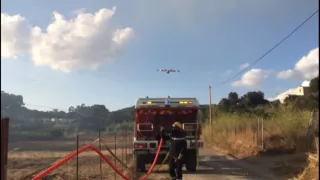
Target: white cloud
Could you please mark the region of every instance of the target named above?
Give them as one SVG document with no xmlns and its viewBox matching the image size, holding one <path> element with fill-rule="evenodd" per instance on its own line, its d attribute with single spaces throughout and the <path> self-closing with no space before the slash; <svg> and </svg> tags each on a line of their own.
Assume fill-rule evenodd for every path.
<svg viewBox="0 0 320 180">
<path fill-rule="evenodd" d="M 23 26 L 24 18 L 18 15 L 12 16 L 1 14 L 1 29 L 6 28 L 6 31 L 1 31 L 1 53 L 7 57 L 11 58 L 18 54 L 28 50 L 35 65 L 42 66 L 47 66 L 53 69 L 68 72 L 80 69 L 94 69 L 106 62 L 112 60 L 121 55 L 124 46 L 129 39 L 133 35 L 133 30 L 129 27 L 121 29 L 117 29 L 112 25 L 111 21 L 116 9 L 115 7 L 111 9 L 101 9 L 97 12 L 93 13 L 85 13 L 81 11 L 76 12 L 76 17 L 68 20 L 62 15 L 57 12 L 53 12 L 53 22 L 46 27 L 46 30 L 43 30 L 39 27 L 35 27 L 28 33 L 24 33 L 27 26 Z M 3 17 L 9 19 L 3 23 Z M 18 42 L 17 39 L 23 39 Z"/>
<path fill-rule="evenodd" d="M 262 81 L 266 78 L 267 78 L 270 72 L 262 70 L 263 69 L 252 69 L 244 74 L 241 79 L 232 83 L 232 86 L 237 87 L 256 87 L 260 85 L 261 85 Z"/>
<path fill-rule="evenodd" d="M 241 64 L 239 68 L 241 70 L 242 70 L 249 67 L 250 64 L 248 63 L 243 63 L 245 64 Z"/>
<path fill-rule="evenodd" d="M 29 36 L 30 32 L 27 26 L 25 18 L 20 15 L 17 15 L 11 16 L 5 13 L 1 13 L 1 58 L 15 58 L 19 55 L 20 55 L 24 53 L 28 50 L 28 44 Z"/>
<path fill-rule="evenodd" d="M 319 48 L 315 48 L 308 53 L 308 55 L 302 57 L 296 64 L 294 68 L 295 69 L 290 69 L 283 71 L 279 72 L 277 75 L 278 78 L 283 79 L 293 78 L 301 80 L 310 80 L 315 77 L 319 75 Z"/>
<path fill-rule="evenodd" d="M 63 15 L 56 12 L 53 13 L 54 18 L 54 22 L 47 27 L 47 32 L 42 32 L 40 28 L 38 27 L 33 28 L 31 42 L 31 54 L 35 64 L 42 66 L 48 66 L 54 69 L 69 72 L 78 69 L 94 69 L 104 62 L 111 60 L 118 56 L 125 44 L 132 34 L 132 28 L 116 29 L 111 26 L 110 21 L 115 12 L 115 8 L 112 9 L 102 9 L 94 14 L 79 12 L 76 18 L 70 20 L 66 20 Z"/>
</svg>

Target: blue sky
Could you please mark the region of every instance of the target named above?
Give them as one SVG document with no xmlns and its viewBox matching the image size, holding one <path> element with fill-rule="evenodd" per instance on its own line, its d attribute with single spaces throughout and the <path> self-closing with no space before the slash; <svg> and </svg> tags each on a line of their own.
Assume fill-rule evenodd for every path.
<svg viewBox="0 0 320 180">
<path fill-rule="evenodd" d="M 95 104 L 103 104 L 111 110 L 132 106 L 138 97 L 160 97 L 164 96 L 197 97 L 201 103 L 208 103 L 208 85 L 212 85 L 212 97 L 215 104 L 232 90 L 241 94 L 251 90 L 262 90 L 268 98 L 278 93 L 301 84 L 302 79 L 292 78 L 281 79 L 276 76 L 281 71 L 294 68 L 295 64 L 313 49 L 318 48 L 319 19 L 317 15 L 285 42 L 260 62 L 253 67 L 269 74 L 261 80 L 260 86 L 249 87 L 232 86 L 232 82 L 241 79 L 241 75 L 223 86 L 216 85 L 238 72 L 241 64 L 249 63 L 257 59 L 297 26 L 318 8 L 319 2 L 315 0 L 306 1 L 298 0 L 272 0 L 264 1 L 248 0 L 238 1 L 234 0 L 226 1 L 220 0 L 184 1 L 180 0 L 176 1 L 165 0 L 159 1 L 134 1 L 114 0 L 104 1 L 100 0 L 90 1 L 83 0 L 55 1 L 32 0 L 28 1 L 4 0 L 2 4 L 2 12 L 11 15 L 19 14 L 25 18 L 30 27 L 39 26 L 44 31 L 52 21 L 52 13 L 56 11 L 64 16 L 68 20 L 75 17 L 77 9 L 85 9 L 85 13 L 94 13 L 103 8 L 111 9 L 115 5 L 116 11 L 110 22 L 117 28 L 131 27 L 133 33 L 116 56 L 93 69 L 81 68 L 68 72 L 53 69 L 48 66 L 36 66 L 32 56 L 28 53 L 21 54 L 18 58 L 1 58 L 1 89 L 7 92 L 23 95 L 25 103 L 29 104 L 52 107 L 65 110 L 70 106 L 84 103 L 88 105 Z M 181 69 L 179 73 L 169 75 L 155 71 L 162 68 L 174 68 Z M 87 48 L 93 53 L 96 49 Z M 92 59 L 88 58 L 87 63 Z"/>
</svg>

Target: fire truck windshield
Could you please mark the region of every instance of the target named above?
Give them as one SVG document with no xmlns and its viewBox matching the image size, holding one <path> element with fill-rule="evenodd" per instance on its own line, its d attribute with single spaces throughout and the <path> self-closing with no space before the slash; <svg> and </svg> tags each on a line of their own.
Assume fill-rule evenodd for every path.
<svg viewBox="0 0 320 180">
<path fill-rule="evenodd" d="M 172 123 L 174 122 L 172 121 L 187 122 L 195 122 L 197 119 L 197 110 L 177 110 L 173 111 L 169 110 L 158 110 L 152 111 L 146 110 L 146 111 L 139 113 L 139 121 L 143 121 L 147 123 L 160 124 L 168 124 L 165 122 Z"/>
</svg>

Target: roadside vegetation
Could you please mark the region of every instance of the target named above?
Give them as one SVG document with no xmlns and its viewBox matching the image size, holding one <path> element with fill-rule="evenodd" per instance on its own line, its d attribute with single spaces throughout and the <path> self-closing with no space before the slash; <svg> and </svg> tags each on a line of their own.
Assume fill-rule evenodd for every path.
<svg viewBox="0 0 320 180">
<path fill-rule="evenodd" d="M 230 92 L 227 98 L 222 98 L 218 104 L 212 106 L 212 116 L 213 122 L 211 127 L 208 118 L 209 105 L 201 105 L 200 110 L 199 119 L 204 125 L 202 136 L 207 146 L 243 158 L 247 158 L 263 154 L 298 153 L 306 154 L 310 157 L 317 157 L 314 139 L 318 138 L 319 106 L 319 86 L 318 77 L 311 80 L 310 87 L 311 92 L 306 96 L 301 97 L 297 96 L 289 96 L 282 105 L 279 101 L 269 101 L 265 99 L 263 92 L 258 91 L 248 92 L 241 97 L 235 92 Z M 61 140 L 70 138 L 74 138 L 76 133 L 94 134 L 96 137 L 98 128 L 106 133 L 113 133 L 119 130 L 133 130 L 134 114 L 134 106 L 129 107 L 115 111 L 109 111 L 104 105 L 96 104 L 89 106 L 84 104 L 73 106 L 66 110 L 53 109 L 49 108 L 45 111 L 34 110 L 30 109 L 31 105 L 25 105 L 22 95 L 16 95 L 1 91 L 1 117 L 6 116 L 10 118 L 9 142 L 30 141 L 40 141 Z M 286 174 L 287 177 L 311 177 L 313 172 L 319 172 L 312 167 L 318 167 L 318 161 L 312 160 L 306 157 L 296 164 L 304 165 L 301 171 L 294 172 L 282 169 L 280 174 Z M 312 110 L 313 112 L 313 122 L 311 134 L 307 135 Z M 292 169 L 301 169 L 301 167 L 296 167 Z"/>
<path fill-rule="evenodd" d="M 208 147 L 242 158 L 248 158 L 256 156 L 267 156 L 285 154 L 295 154 L 308 155 L 315 157 L 317 150 L 316 142 L 318 142 L 319 128 L 319 104 L 318 77 L 311 81 L 310 86 L 311 91 L 309 95 L 301 97 L 297 96 L 296 97 L 288 96 L 282 105 L 279 101 L 270 102 L 265 99 L 263 92 L 249 92 L 240 98 L 236 92 L 231 92 L 228 97 L 221 100 L 218 105 L 213 108 L 212 127 L 208 121 L 204 121 L 203 137 Z M 303 177 L 299 174 L 306 173 L 302 176 L 312 176 L 309 174 L 315 171 L 318 175 L 318 165 L 315 166 L 315 159 L 311 160 L 306 156 L 299 160 L 305 162 L 296 162 L 304 167 L 298 167 L 292 168 L 295 172 L 281 169 L 285 172 L 275 172 L 287 177 Z M 308 129 L 310 121 L 312 119 L 311 129 Z M 311 166 L 317 168 L 312 170 Z"/>
<path fill-rule="evenodd" d="M 69 107 L 69 109 L 65 110 L 50 108 L 50 105 L 44 105 L 49 107 L 42 107 L 46 110 L 41 111 L 32 109 L 30 108 L 39 108 L 24 103 L 23 96 L 8 93 L 4 91 L 1 91 L 1 117 L 5 116 L 10 117 L 9 142 L 20 141 L 28 141 L 26 140 L 34 141 L 34 140 L 38 141 L 59 140 L 63 139 L 74 138 L 75 134 L 78 133 L 97 134 L 99 128 L 102 131 L 112 133 L 118 130 L 133 130 L 134 108 L 130 107 L 111 112 L 104 105 L 96 104 L 90 106 L 83 104 Z"/>
</svg>

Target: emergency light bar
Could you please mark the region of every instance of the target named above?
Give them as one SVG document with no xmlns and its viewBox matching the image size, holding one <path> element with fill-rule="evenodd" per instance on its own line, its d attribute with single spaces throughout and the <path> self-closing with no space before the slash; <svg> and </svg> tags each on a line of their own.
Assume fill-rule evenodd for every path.
<svg viewBox="0 0 320 180">
<path fill-rule="evenodd" d="M 136 103 L 136 107 L 156 106 L 165 107 L 174 107 L 185 106 L 189 107 L 199 106 L 199 104 L 196 98 L 158 98 L 151 98 L 147 97 L 149 98 L 139 98 Z"/>
<path fill-rule="evenodd" d="M 172 101 L 174 102 L 170 101 L 161 102 L 159 101 L 148 101 L 146 102 L 141 102 L 144 104 L 150 104 L 148 105 L 155 104 L 192 104 L 192 101 Z"/>
<path fill-rule="evenodd" d="M 180 101 L 179 104 L 192 104 L 192 102 L 190 101 Z"/>
</svg>

